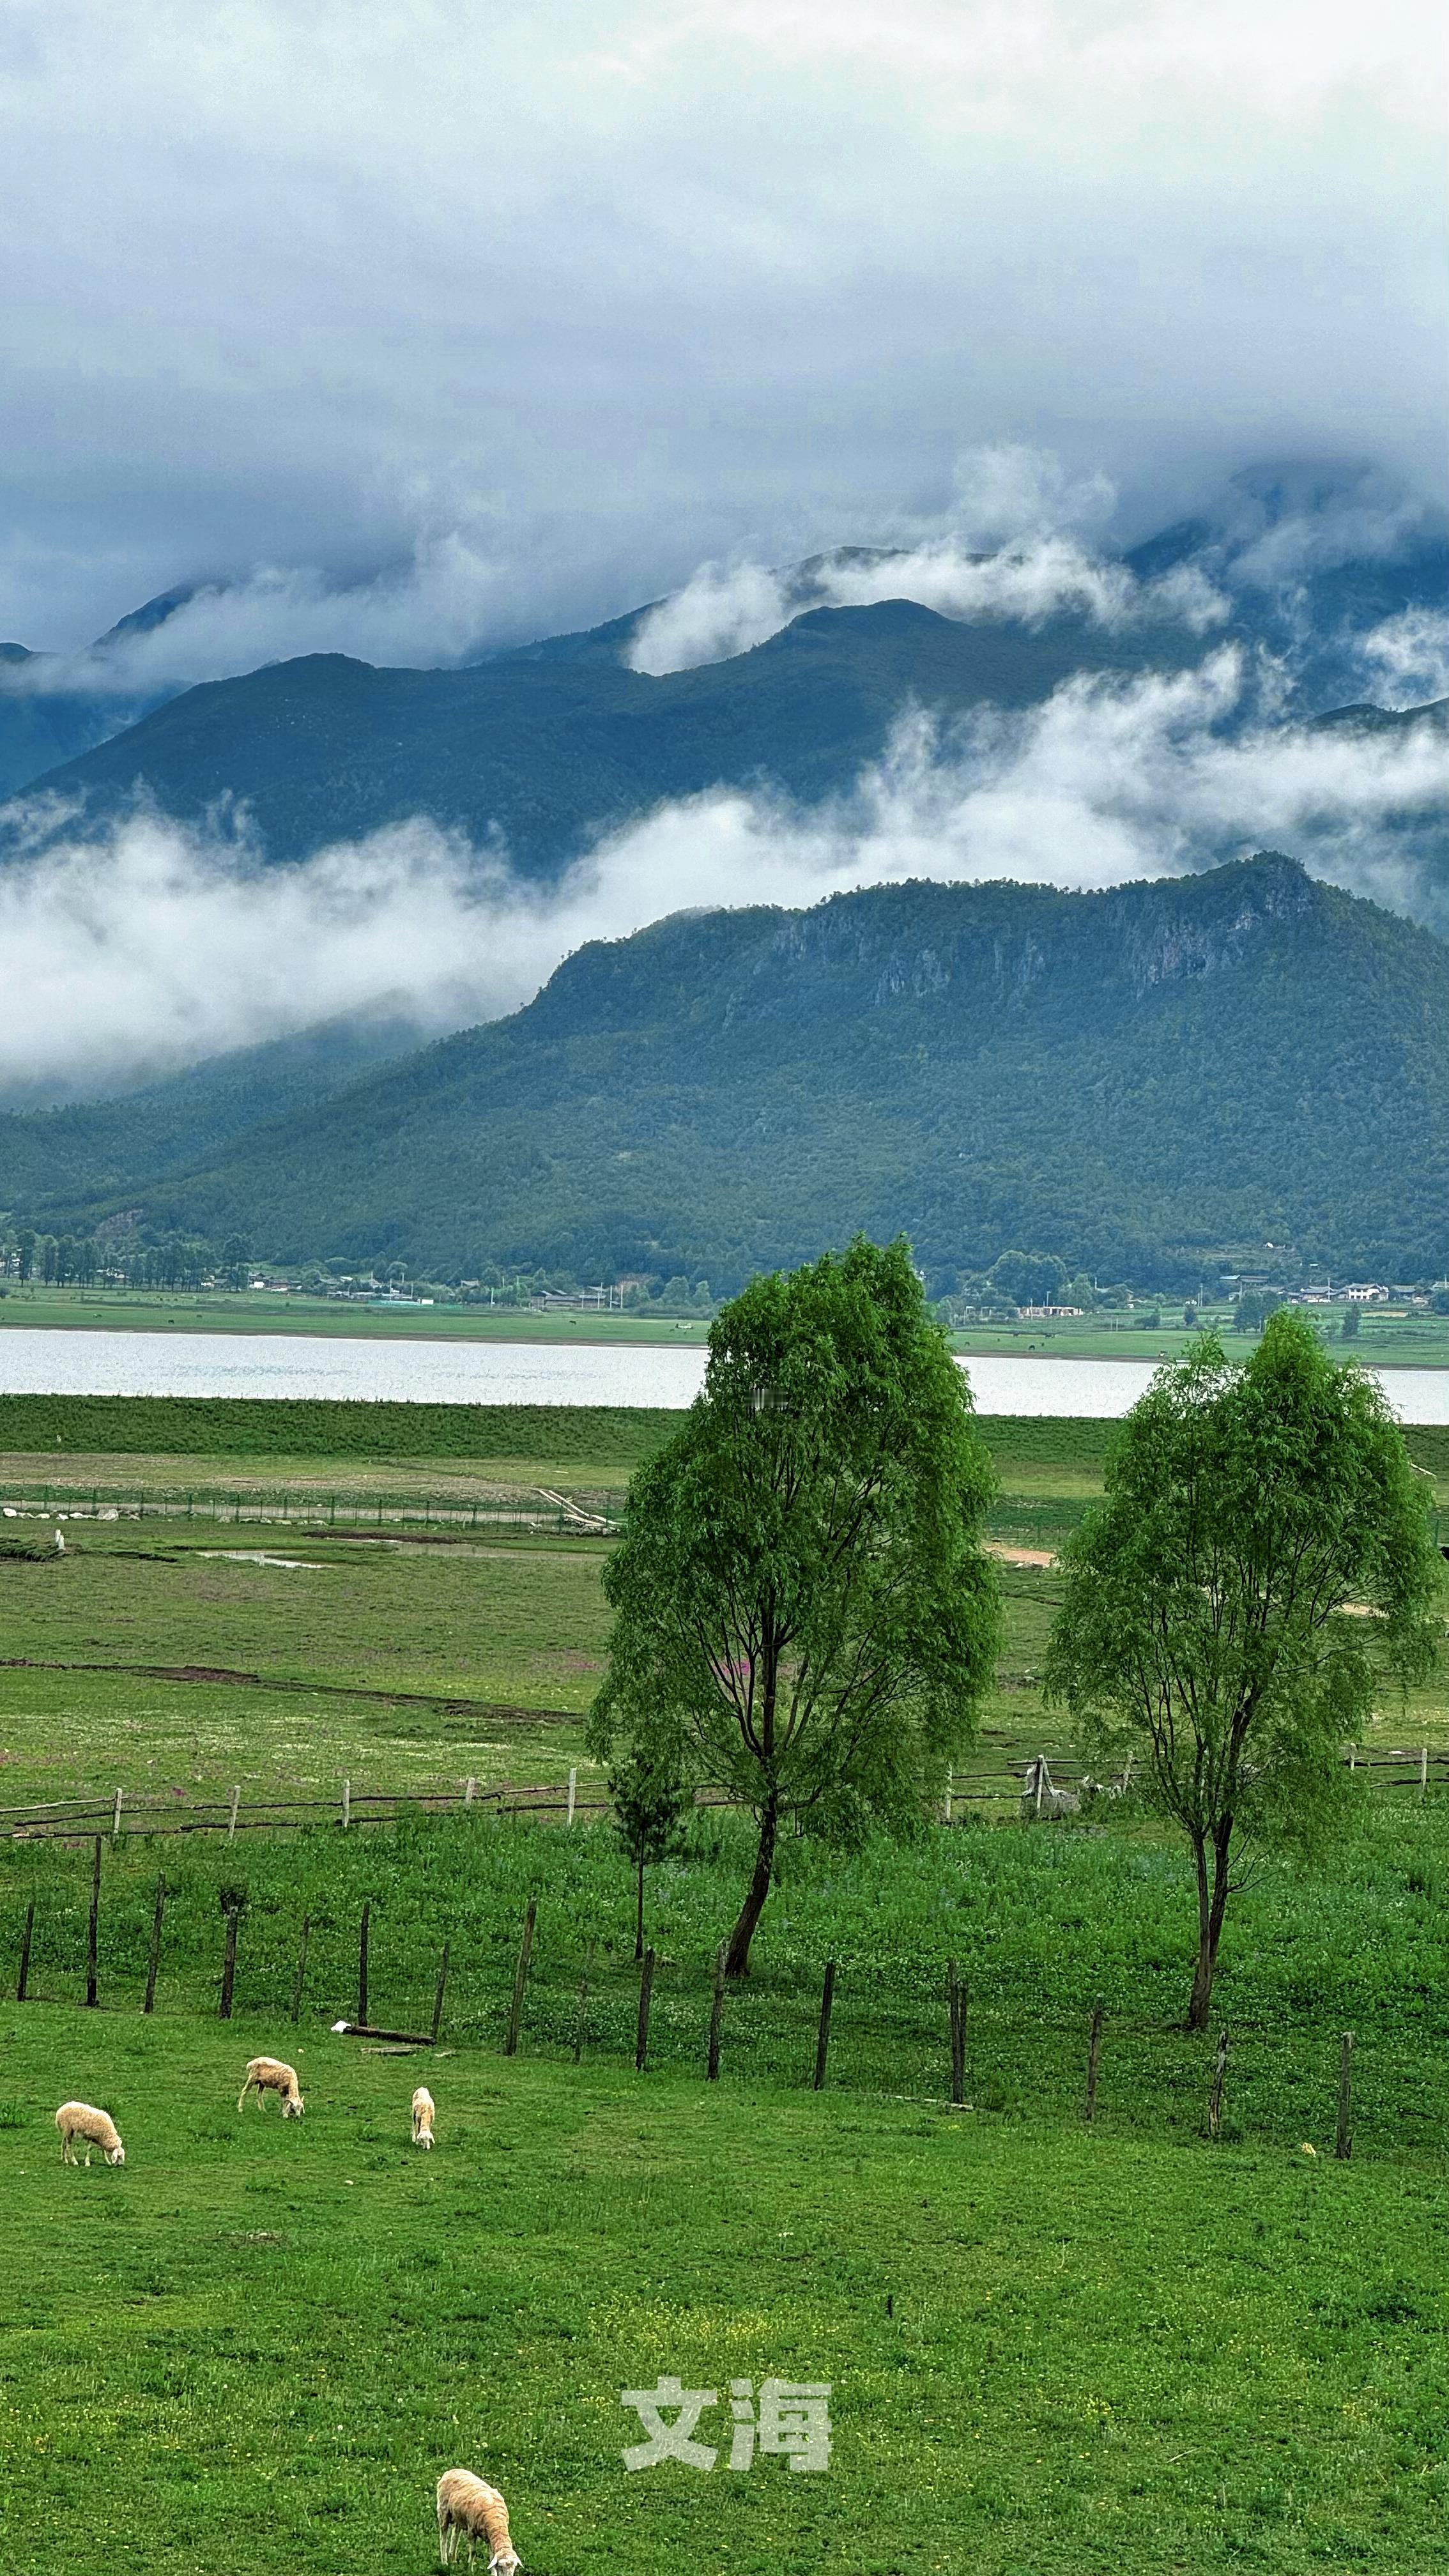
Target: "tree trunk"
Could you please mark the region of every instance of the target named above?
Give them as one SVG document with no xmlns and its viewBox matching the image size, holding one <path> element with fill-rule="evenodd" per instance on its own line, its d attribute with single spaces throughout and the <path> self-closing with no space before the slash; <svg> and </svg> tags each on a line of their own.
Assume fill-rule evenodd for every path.
<svg viewBox="0 0 1449 2576">
<path fill-rule="evenodd" d="M 751 1940 L 771 1886 L 778 1817 L 775 1801 L 771 1798 L 761 1812 L 758 1850 L 752 1880 L 738 1919 L 730 1937 L 726 1962 L 726 1974 L 730 1976 L 748 1975 Z"/>
<path fill-rule="evenodd" d="M 1230 1816 L 1216 1827 L 1211 1839 L 1212 1865 L 1209 1872 L 1207 1836 L 1194 1839 L 1199 1911 L 1199 1947 L 1187 2025 L 1192 2032 L 1208 2028 L 1216 1963 L 1229 1886 L 1229 1847 L 1234 1821 Z"/>
<path fill-rule="evenodd" d="M 644 1864 L 641 1860 L 637 1866 L 636 1923 L 636 1945 L 635 1956 L 636 1962 L 642 1961 L 644 1945 L 643 1940 L 644 1912 Z"/>
</svg>

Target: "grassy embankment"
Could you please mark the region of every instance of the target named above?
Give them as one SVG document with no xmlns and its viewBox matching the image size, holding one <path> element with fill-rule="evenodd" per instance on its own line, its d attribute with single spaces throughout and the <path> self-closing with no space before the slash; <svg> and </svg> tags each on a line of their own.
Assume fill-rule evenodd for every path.
<svg viewBox="0 0 1449 2576">
<path fill-rule="evenodd" d="M 37 1902 L 31 2004 L 0 2006 L 0 2563 L 23 2576 L 54 2566 L 60 2518 L 111 2576 L 425 2570 L 432 2478 L 466 2458 L 504 2485 L 530 2575 L 813 2576 L 820 2567 L 1006 2576 L 1355 2564 L 1393 2575 L 1437 2563 L 1449 2490 L 1442 2185 L 1449 2112 L 1449 1821 L 1437 1797 L 1386 1799 L 1364 1780 L 1350 1842 L 1326 1873 L 1267 1868 L 1234 1904 L 1218 2000 L 1235 2036 L 1224 2143 L 1200 2139 L 1209 2051 L 1180 2031 L 1192 1918 L 1184 1856 L 1150 1827 L 931 1831 L 916 1849 L 844 1859 L 790 1846 L 747 1993 L 728 2002 L 721 2086 L 700 2081 L 711 1957 L 747 1868 L 743 1820 L 698 1818 L 689 1857 L 652 1873 L 648 1923 L 660 1958 L 648 2073 L 634 2078 L 631 1885 L 607 1833 L 453 1816 L 382 1833 L 122 1843 L 104 1859 L 100 2012 L 80 2011 L 89 1850 L 0 1842 L 0 1974 L 9 1986 L 26 1904 Z M 0 1560 L 5 1651 L 34 1661 L 0 1671 L 5 1798 L 94 1784 L 454 1783 L 460 1774 L 555 1777 L 571 1758 L 602 1655 L 601 1545 L 572 1539 L 386 1545 L 249 1526 L 242 1544 L 305 1561 L 276 1567 L 209 1554 L 226 1533 L 178 1522 L 80 1522 L 63 1561 Z M 210 1487 L 482 1492 L 617 1485 L 672 1417 L 466 1413 L 410 1407 L 148 1406 L 5 1399 L 0 1480 Z M 832 2471 L 624 2475 L 621 2391 L 670 2372 L 699 2387 L 776 2374 L 834 2382 Z M 988 1423 L 1002 1479 L 998 1534 L 1059 1538 L 1098 1485 L 1106 1425 Z M 373 1900 L 373 2009 L 408 2026 L 427 2014 L 440 1939 L 454 1946 L 443 2056 L 361 2057 L 326 2028 L 350 2004 L 362 1897 Z M 1008 1642 L 989 1722 L 1000 1745 L 1047 1740 L 1037 1689 L 1051 1575 L 1007 1569 Z M 49 2113 L 71 2091 L 111 2106 L 129 2144 L 124 2172 L 62 2173 Z M 310 2104 L 300 2128 L 233 2110 L 244 2057 L 264 2047 L 296 2058 Z M 519 2059 L 498 2055 L 523 1904 L 536 1894 L 540 1921 Z M 968 2112 L 946 2110 L 945 1960 L 968 1980 Z M 1331 2161 L 1337 2034 L 1359 2034 L 1355 2161 Z M 214 2020 L 223 1883 L 244 1893 L 235 2024 Z M 809 2094 L 821 1960 L 841 1963 L 828 2090 Z M 1079 2124 L 1086 2017 L 1099 1992 L 1109 2008 L 1096 2127 Z M 158 2015 L 138 2014 L 157 1869 L 169 1885 Z M 441 2109 L 435 2156 L 409 2154 L 405 2102 L 424 2064 Z M 1446 1710 L 1426 1694 L 1408 1716 L 1385 1704 L 1391 1741 L 1443 1734 Z M 302 2020 L 286 2017 L 302 1914 L 313 1922 Z M 196 1683 L 135 1668 L 204 1664 L 260 1678 Z M 1449 1433 L 1415 1440 L 1442 1480 Z M 494 1704 L 559 1712 L 534 1728 Z"/>
<path fill-rule="evenodd" d="M 709 1328 L 707 1319 L 590 1312 L 547 1312 L 446 1304 L 390 1309 L 292 1292 L 124 1290 L 9 1284 L 0 1298 L 0 1329 L 176 1331 L 493 1343 L 703 1344 Z M 970 1325 L 952 1334 L 953 1347 L 963 1355 L 1087 1357 L 1154 1361 L 1181 1353 L 1199 1329 L 1183 1326 L 1181 1300 L 1119 1314 Z M 1419 1311 L 1381 1313 L 1365 1306 L 1353 1355 L 1382 1365 L 1449 1366 L 1449 1318 Z M 1203 1312 L 1233 1344 L 1232 1308 L 1223 1307 Z M 1324 1326 L 1336 1339 L 1345 1309 L 1321 1309 Z M 1154 1310 L 1160 1318 L 1154 1327 L 1142 1320 Z"/>
</svg>

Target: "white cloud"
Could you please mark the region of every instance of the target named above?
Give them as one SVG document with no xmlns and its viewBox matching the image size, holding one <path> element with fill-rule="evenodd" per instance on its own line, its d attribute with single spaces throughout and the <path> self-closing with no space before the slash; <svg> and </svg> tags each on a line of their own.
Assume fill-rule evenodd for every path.
<svg viewBox="0 0 1449 2576">
<path fill-rule="evenodd" d="M 663 806 L 605 840 L 554 888 L 518 881 L 497 852 L 478 853 L 424 821 L 330 850 L 297 867 L 260 869 L 244 841 L 223 846 L 143 814 L 100 843 L 79 838 L 0 871 L 0 942 L 8 967 L 8 1007 L 0 1026 L 0 1086 L 95 1090 L 350 1012 L 387 1006 L 434 1030 L 501 1015 L 528 1000 L 564 956 L 590 938 L 618 938 L 680 908 L 812 903 L 837 890 L 916 877 L 962 882 L 1001 878 L 1085 888 L 1177 871 L 1274 845 L 1356 891 L 1409 907 L 1429 899 L 1410 837 L 1449 798 L 1449 738 L 1429 724 L 1384 736 L 1227 730 L 1243 709 L 1244 674 L 1237 652 L 1220 647 L 1195 671 L 1132 681 L 1073 681 L 1025 716 L 986 715 L 944 739 L 923 716 L 903 717 L 886 757 L 863 775 L 850 797 L 809 813 L 756 793 L 718 792 Z"/>
<path fill-rule="evenodd" d="M 630 668 L 654 677 L 727 659 L 752 648 L 780 630 L 798 610 L 790 607 L 788 586 L 780 574 L 747 560 L 732 567 L 703 564 L 679 592 L 647 613 L 636 628 L 627 655 Z"/>
<path fill-rule="evenodd" d="M 971 450 L 956 463 L 954 503 L 942 523 L 893 546 L 839 548 L 785 573 L 745 558 L 728 567 L 706 563 L 682 589 L 640 619 L 626 655 L 632 668 L 656 676 L 724 659 L 766 641 L 802 612 L 816 607 L 858 607 L 905 599 L 953 619 L 1003 618 L 1037 624 L 1058 615 L 1076 615 L 1107 628 L 1158 618 L 1203 633 L 1226 620 L 1230 604 L 1199 569 L 1189 565 L 1148 584 L 1137 581 L 1122 563 L 1089 547 L 1077 530 L 1109 519 L 1115 502 L 1114 488 L 1100 473 L 1073 480 L 1054 455 L 1017 445 Z"/>
<path fill-rule="evenodd" d="M 1385 622 L 1365 636 L 1359 649 L 1371 676 L 1370 684 L 1377 702 L 1400 709 L 1449 699 L 1449 613 L 1413 608 Z"/>
<path fill-rule="evenodd" d="M 874 539 L 902 490 L 925 515 L 945 507 L 957 447 L 1041 437 L 1067 452 L 1069 486 L 1105 454 L 1140 527 L 1160 502 L 1246 454 L 1376 454 L 1441 477 L 1443 252 L 1439 118 L 1442 10 L 1175 0 L 871 0 L 370 0 L 233 0 L 202 10 L 171 0 L 10 0 L 0 31 L 6 166 L 0 257 L 14 280 L 0 399 L 0 492 L 14 540 L 0 560 L 0 634 L 71 649 L 144 597 L 208 569 L 316 565 L 325 583 L 410 553 L 423 492 L 429 527 L 483 528 L 517 591 L 573 566 L 560 622 L 579 624 L 677 586 L 697 562 L 786 561 L 823 543 Z M 310 628 L 304 602 L 279 596 L 273 653 Z"/>
</svg>

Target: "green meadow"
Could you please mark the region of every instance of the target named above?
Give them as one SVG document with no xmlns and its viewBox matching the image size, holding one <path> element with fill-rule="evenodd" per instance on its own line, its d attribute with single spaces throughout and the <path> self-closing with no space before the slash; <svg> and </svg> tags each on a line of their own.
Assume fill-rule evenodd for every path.
<svg viewBox="0 0 1449 2576">
<path fill-rule="evenodd" d="M 429 2157 L 406 2143 L 416 2060 L 370 2056 L 314 2030 L 296 2044 L 308 2109 L 300 2124 L 234 2110 L 243 2059 L 270 2029 L 37 2009 L 8 2017 L 0 2162 L 6 2243 L 0 2552 L 19 2576 L 78 2557 L 124 2576 L 216 2567 L 257 2576 L 419 2576 L 435 2562 L 431 2488 L 441 2467 L 469 2461 L 503 2488 L 529 2576 L 613 2568 L 637 2576 L 986 2571 L 1423 2568 L 1443 2563 L 1449 2408 L 1443 2325 L 1449 2252 L 1439 2169 L 1140 2139 L 907 2103 L 530 2063 L 469 2051 L 428 2063 L 439 2141 Z M 619 2396 L 668 2377 L 727 2396 L 731 2380 L 828 2382 L 833 2456 L 825 2474 L 794 2474 L 783 2457 L 626 2473 L 621 2454 L 642 2430 Z M 129 2151 L 124 2171 L 61 2169 L 50 2098 L 73 2084 L 118 2106 Z M 698 2428 L 717 2447 L 727 2416 L 716 2405 Z"/>
<path fill-rule="evenodd" d="M 354 1408 L 342 1440 L 324 1407 L 157 1406 L 14 1398 L 0 1405 L 0 1501 L 50 1482 L 67 1548 L 38 1516 L 0 1523 L 0 1807 L 78 1794 L 191 1803 L 242 1793 L 238 1836 L 133 1832 L 103 1839 L 96 2011 L 84 2009 L 90 1839 L 0 1839 L 0 2566 L 30 2576 L 78 2551 L 109 2571 L 420 2571 L 435 2561 L 431 2484 L 455 2460 L 502 2485 L 529 2576 L 961 2572 L 1421 2569 L 1448 2562 L 1449 1792 L 1358 1778 L 1346 1841 L 1315 1870 L 1260 1862 L 1229 1915 L 1212 2039 L 1182 2031 L 1194 1925 L 1186 1855 L 1131 1805 L 1043 1827 L 959 1780 L 952 1824 L 850 1856 L 789 1844 L 747 1985 L 726 1999 L 719 2083 L 704 2081 L 713 1959 L 748 1874 L 747 1820 L 704 1810 L 646 1888 L 654 2006 L 639 2074 L 631 1876 L 607 1825 L 458 1810 L 341 1830 L 338 1785 L 456 1796 L 462 1781 L 598 1784 L 581 1737 L 606 1647 L 602 1538 L 454 1525 L 341 1535 L 318 1498 L 358 1490 L 393 1505 L 617 1494 L 668 1418 L 473 1414 L 470 1446 L 448 1408 Z M 1048 1557 L 1100 1488 L 1104 1425 L 990 1422 L 1007 1637 L 976 1764 L 1066 1750 L 1038 1683 L 1055 1591 Z M 672 2375 L 695 2389 L 774 2377 L 832 2384 L 829 2472 L 622 2467 L 642 2429 L 619 2395 Z M 426 2030 L 443 1943 L 450 1964 L 438 2050 L 391 2057 L 330 2030 L 354 2010 L 362 1904 L 369 1904 L 371 2019 Z M 63 2170 L 51 2114 L 71 2094 L 108 2106 L 127 2142 L 125 2169 Z M 302 2124 L 234 2109 L 246 2057 L 291 2057 L 308 2101 Z M 1405 1703 L 1386 1690 L 1372 1730 L 1379 1744 L 1449 1743 L 1445 1675 Z M 967 1991 L 965 2107 L 950 2104 L 947 1963 Z M 1333 2154 L 1341 2033 L 1355 2033 L 1352 2159 Z M 318 1800 L 299 1831 L 247 1831 L 247 1800 Z M 408 2145 L 408 2097 L 425 2076 L 440 2106 L 434 2155 Z M 537 1919 L 516 2055 L 504 2053 L 524 1915 Z M 180 1492 L 251 1498 L 239 1523 L 157 1507 Z M 226 1907 L 239 1906 L 234 2019 L 217 2016 Z M 824 2090 L 812 2088 L 824 1962 L 838 1972 Z M 156 2012 L 141 2012 L 158 1877 L 166 1888 Z M 1104 2023 L 1095 2117 L 1082 2120 L 1089 2020 L 1100 1997 Z M 1230 2037 L 1221 2137 L 1205 2136 L 1214 2042 Z M 1449 1434 L 1426 1433 L 1414 1451 L 1445 1495 Z M 23 1923 L 34 1905 L 28 2000 L 13 2001 Z M 727 2404 L 701 2420 L 700 2438 L 728 2443 Z"/>
</svg>

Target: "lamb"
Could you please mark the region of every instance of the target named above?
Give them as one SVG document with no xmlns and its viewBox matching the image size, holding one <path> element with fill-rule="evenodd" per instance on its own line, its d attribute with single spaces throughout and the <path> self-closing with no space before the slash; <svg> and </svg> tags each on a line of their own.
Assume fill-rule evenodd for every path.
<svg viewBox="0 0 1449 2576">
<path fill-rule="evenodd" d="M 74 2152 L 75 2140 L 80 2139 L 86 2142 L 85 2166 L 90 2167 L 93 2147 L 100 2149 L 107 2164 L 118 2167 L 125 2164 L 125 2149 L 112 2118 L 103 2110 L 78 2101 L 69 2101 L 56 2110 L 55 2121 L 62 2137 L 62 2162 L 74 2164 L 79 2161 Z"/>
<path fill-rule="evenodd" d="M 432 2096 L 425 2086 L 419 2086 L 412 2096 L 412 2138 L 415 2145 L 431 2150 L 434 2143 L 433 2126 L 435 2115 L 435 2106 Z"/>
<path fill-rule="evenodd" d="M 523 2564 L 511 2542 L 506 2502 L 498 2491 L 467 2469 L 453 2468 L 439 2478 L 436 2491 L 440 2562 L 445 2569 L 454 2562 L 460 2537 L 467 2537 L 470 2568 L 474 2564 L 477 2538 L 482 2535 L 488 2543 L 490 2576 L 514 2576 Z"/>
<path fill-rule="evenodd" d="M 248 2092 L 255 2088 L 259 2112 L 263 2107 L 263 2094 L 269 2090 L 276 2091 L 280 2097 L 282 2116 L 300 2118 L 305 2110 L 295 2069 L 282 2061 L 261 2055 L 248 2062 L 245 2079 L 237 2104 L 238 2111 L 243 2109 Z"/>
</svg>

